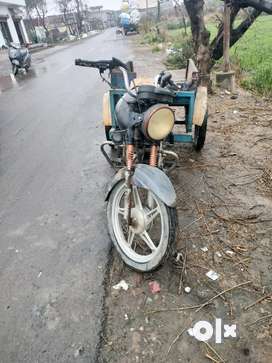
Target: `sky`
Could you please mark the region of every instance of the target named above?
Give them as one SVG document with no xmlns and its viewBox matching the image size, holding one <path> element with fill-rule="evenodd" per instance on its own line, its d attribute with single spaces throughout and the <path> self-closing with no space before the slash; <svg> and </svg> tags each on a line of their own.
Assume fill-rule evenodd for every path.
<svg viewBox="0 0 272 363">
<path fill-rule="evenodd" d="M 89 2 L 90 6 L 103 5 L 105 9 L 118 10 L 119 10 L 121 6 L 122 0 L 88 0 L 88 4 Z"/>
<path fill-rule="evenodd" d="M 119 10 L 121 6 L 122 0 L 86 0 L 82 2 L 89 4 L 87 5 L 92 6 L 102 5 L 105 8 L 103 9 Z M 47 3 L 48 13 L 52 14 L 57 12 L 56 0 L 48 0 L 46 1 Z"/>
</svg>

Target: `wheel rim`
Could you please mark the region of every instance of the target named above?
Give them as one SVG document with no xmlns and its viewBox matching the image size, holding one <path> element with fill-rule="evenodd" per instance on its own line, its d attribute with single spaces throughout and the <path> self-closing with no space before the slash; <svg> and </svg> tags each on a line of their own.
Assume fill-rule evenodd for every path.
<svg viewBox="0 0 272 363">
<path fill-rule="evenodd" d="M 124 199 L 126 191 L 126 187 L 125 184 L 121 184 L 119 189 L 115 195 L 112 206 L 112 224 L 117 243 L 125 255 L 130 259 L 138 263 L 147 263 L 159 255 L 163 256 L 165 250 L 167 246 L 169 233 L 169 226 L 168 221 L 164 216 L 168 214 L 163 212 L 164 205 L 162 203 L 152 192 L 133 186 L 131 215 L 132 219 L 132 225 L 128 229 L 126 221 L 124 219 Z"/>
</svg>

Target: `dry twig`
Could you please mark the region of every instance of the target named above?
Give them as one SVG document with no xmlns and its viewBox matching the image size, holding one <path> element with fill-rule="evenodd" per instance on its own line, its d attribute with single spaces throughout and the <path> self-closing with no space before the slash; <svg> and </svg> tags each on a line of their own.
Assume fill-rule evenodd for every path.
<svg viewBox="0 0 272 363">
<path fill-rule="evenodd" d="M 208 305 L 214 300 L 227 292 L 231 291 L 235 289 L 249 284 L 253 282 L 251 281 L 247 281 L 234 286 L 230 288 L 226 289 L 213 297 L 204 303 L 200 305 L 194 313 L 195 314 Z M 174 345 L 184 333 L 184 332 L 190 328 L 190 326 L 193 322 L 193 318 L 192 315 L 189 319 L 188 317 L 188 324 L 186 324 L 185 328 L 177 335 L 170 345 L 167 351 L 166 356 L 167 357 L 171 350 Z"/>
<path fill-rule="evenodd" d="M 249 284 L 253 282 L 251 281 L 246 281 L 248 282 L 244 282 L 227 289 L 224 290 L 202 304 L 196 311 L 196 313 L 200 311 L 203 308 L 208 305 L 217 298 L 222 295 L 226 293 L 227 292 L 231 291 L 235 289 Z"/>
<path fill-rule="evenodd" d="M 220 361 L 220 362 L 225 363 L 225 361 L 219 354 L 208 342 L 204 342 L 204 343 L 217 357 Z"/>
<path fill-rule="evenodd" d="M 249 309 L 259 303 L 267 299 L 272 297 L 272 293 L 270 293 L 260 298 L 253 303 L 247 306 L 243 307 L 243 311 L 244 309 L 245 311 Z"/>
<path fill-rule="evenodd" d="M 272 318 L 272 314 L 269 314 L 256 320 L 255 321 L 245 325 L 247 328 L 247 326 L 251 326 L 259 322 L 267 319 Z"/>
</svg>

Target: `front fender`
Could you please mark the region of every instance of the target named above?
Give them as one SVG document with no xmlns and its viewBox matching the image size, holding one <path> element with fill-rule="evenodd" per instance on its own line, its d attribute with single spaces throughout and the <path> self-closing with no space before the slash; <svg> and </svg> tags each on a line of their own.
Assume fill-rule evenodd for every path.
<svg viewBox="0 0 272 363">
<path fill-rule="evenodd" d="M 126 168 L 122 168 L 116 173 L 110 183 L 109 183 L 107 187 L 105 201 L 108 201 L 109 198 L 111 193 L 117 183 L 118 184 L 121 180 L 125 179 L 125 172 Z"/>
<path fill-rule="evenodd" d="M 158 168 L 154 167 L 144 164 L 138 164 L 132 179 L 132 181 L 135 186 L 150 190 L 168 206 L 171 207 L 175 207 L 176 203 L 176 194 L 172 184 L 168 177 L 163 171 Z"/>
<path fill-rule="evenodd" d="M 133 175 L 132 180 L 133 185 L 142 188 L 150 190 L 168 206 L 171 207 L 175 207 L 176 203 L 176 194 L 172 184 L 170 180 L 164 172 L 157 168 L 144 164 L 138 164 Z M 121 168 L 115 175 L 113 179 L 109 185 L 107 189 L 105 201 L 106 200 L 107 202 L 115 185 L 125 178 L 125 168 Z"/>
</svg>

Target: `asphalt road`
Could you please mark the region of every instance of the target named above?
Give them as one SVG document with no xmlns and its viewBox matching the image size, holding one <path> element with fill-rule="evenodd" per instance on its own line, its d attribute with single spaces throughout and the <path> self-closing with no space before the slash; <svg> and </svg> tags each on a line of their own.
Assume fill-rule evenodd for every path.
<svg viewBox="0 0 272 363">
<path fill-rule="evenodd" d="M 91 59 L 118 57 L 127 61 L 133 57 L 124 39 L 116 40 L 114 30 L 109 30 L 104 33 L 62 50 L 38 53 L 33 56 L 33 68 L 28 75 L 20 75 L 17 82 L 5 77 L 0 96 L 0 326 L 0 363 L 39 362 L 95 362 L 97 346 L 103 317 L 103 281 L 107 263 L 110 243 L 106 230 L 104 195 L 105 185 L 113 173 L 100 154 L 99 145 L 104 138 L 101 122 L 102 94 L 108 87 L 101 82 L 97 70 L 73 66 L 76 57 Z"/>
</svg>

